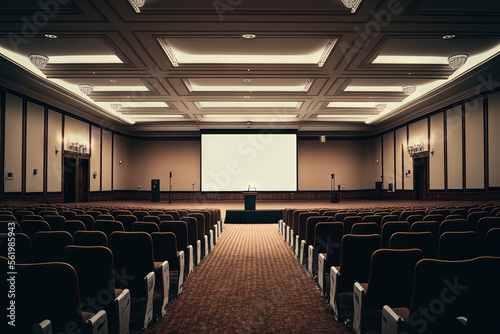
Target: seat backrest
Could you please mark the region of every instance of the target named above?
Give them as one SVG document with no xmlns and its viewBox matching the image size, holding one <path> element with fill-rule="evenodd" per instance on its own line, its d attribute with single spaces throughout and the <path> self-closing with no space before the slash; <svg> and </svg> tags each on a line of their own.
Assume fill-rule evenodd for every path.
<svg viewBox="0 0 500 334">
<path fill-rule="evenodd" d="M 194 213 L 190 212 L 188 215 L 188 217 L 192 217 L 196 218 L 197 222 L 198 232 L 198 240 L 202 240 L 204 239 L 204 235 L 209 231 L 205 231 L 205 218 L 203 214 L 199 213 Z"/>
<path fill-rule="evenodd" d="M 64 258 L 63 253 L 66 246 L 74 244 L 71 234 L 65 231 L 42 231 L 36 233 L 32 242 L 33 246 L 33 253 L 35 262 L 63 262 Z"/>
<path fill-rule="evenodd" d="M 119 215 L 132 215 L 131 211 L 127 210 L 113 210 L 112 209 L 111 214 L 115 219 L 116 220 Z"/>
<path fill-rule="evenodd" d="M 30 238 L 26 234 L 22 233 L 15 233 L 15 263 L 33 263 L 33 257 L 32 244 Z M 0 256 L 7 258 L 9 258 L 8 249 L 9 233 L 0 233 Z"/>
<path fill-rule="evenodd" d="M 357 223 L 353 225 L 351 230 L 351 234 L 358 235 L 380 234 L 380 230 L 378 224 L 374 222 L 371 222 L 367 223 Z"/>
<path fill-rule="evenodd" d="M 326 211 L 322 214 L 325 216 L 330 216 L 335 217 L 335 216 L 338 212 L 338 210 L 334 210 L 330 209 Z"/>
<path fill-rule="evenodd" d="M 451 209 L 446 209 L 440 208 L 442 209 L 433 209 L 429 211 L 428 215 L 432 215 L 436 214 L 441 215 L 445 217 L 451 214 Z M 433 219 L 432 219 L 430 220 L 435 220 Z"/>
<path fill-rule="evenodd" d="M 44 216 L 44 220 L 48 223 L 52 231 L 61 231 L 62 229 L 63 224 L 66 220 L 65 217 L 57 214 L 58 215 L 46 215 Z"/>
<path fill-rule="evenodd" d="M 198 227 L 196 218 L 188 216 L 184 216 L 180 218 L 180 220 L 186 222 L 186 223 L 188 227 L 188 241 L 191 246 L 192 244 L 194 248 L 198 239 Z"/>
<path fill-rule="evenodd" d="M 66 333 L 70 323 L 71 329 L 75 332 L 85 333 L 87 329 L 83 320 L 79 295 L 77 274 L 70 264 L 58 262 L 52 263 L 16 264 L 16 290 L 23 293 L 16 293 L 15 303 L 16 313 L 16 322 L 15 333 L 33 333 L 33 325 L 47 319 L 51 321 L 53 333 Z M 7 272 L 7 262 L 5 258 L 0 258 L 0 272 Z M 6 280 L 2 279 L 0 286 L 1 291 L 7 291 Z M 12 329 L 7 332 L 12 333 Z"/>
<path fill-rule="evenodd" d="M 125 283 L 115 279 L 115 284 L 117 288 L 129 288 L 132 297 L 145 297 L 147 292 L 144 280 L 145 276 L 154 271 L 154 264 L 152 240 L 151 236 L 147 233 L 143 232 L 115 232 L 111 234 L 110 243 L 110 248 L 114 257 L 114 265 L 116 272 L 122 273 L 123 272 L 131 279 Z"/>
<path fill-rule="evenodd" d="M 27 235 L 30 239 L 31 240 L 33 240 L 34 235 L 38 232 L 43 231 L 50 231 L 50 227 L 47 222 L 38 220 L 25 220 L 20 222 L 20 224 L 22 232 Z"/>
<path fill-rule="evenodd" d="M 497 214 L 500 213 L 500 207 L 494 207 L 491 212 L 491 216 L 494 217 L 496 217 Z"/>
<path fill-rule="evenodd" d="M 25 214 L 27 215 L 23 215 L 21 221 L 24 220 L 44 220 L 44 219 L 41 215 L 29 214 Z"/>
<path fill-rule="evenodd" d="M 484 217 L 490 217 L 491 215 L 491 213 L 486 211 L 476 211 L 468 214 L 467 218 L 467 222 L 471 231 L 475 231 L 479 220 L 480 219 Z"/>
<path fill-rule="evenodd" d="M 467 231 L 465 232 L 445 232 L 440 236 L 438 248 L 437 258 L 443 260 L 464 260 L 471 259 L 480 255 L 478 239 L 476 232 Z"/>
<path fill-rule="evenodd" d="M 1 214 L 0 217 L 0 222 L 9 222 L 11 221 L 18 222 L 17 219 L 14 215 L 10 214 Z"/>
<path fill-rule="evenodd" d="M 327 253 L 327 260 L 329 264 L 337 266 L 340 264 L 340 254 L 341 244 L 342 238 L 344 234 L 344 227 L 343 223 L 339 222 L 320 222 L 316 224 L 314 236 L 314 247 L 317 253 Z"/>
<path fill-rule="evenodd" d="M 299 216 L 301 213 L 305 213 L 309 211 L 307 210 L 295 210 L 293 213 L 292 222 L 290 226 L 293 230 L 296 235 L 298 232 L 298 226 Z"/>
<path fill-rule="evenodd" d="M 362 223 L 363 217 L 356 215 L 352 215 L 354 216 L 348 216 L 344 217 L 343 221 L 342 221 L 344 225 L 344 234 L 350 234 L 352 230 L 352 226 L 355 224 L 360 223 Z"/>
<path fill-rule="evenodd" d="M 439 235 L 441 235 L 446 232 L 452 232 L 467 231 L 468 229 L 468 225 L 466 220 L 464 219 L 455 219 L 447 220 L 447 219 L 440 223 L 439 231 Z"/>
<path fill-rule="evenodd" d="M 28 215 L 34 215 L 34 213 L 33 211 L 25 210 L 18 210 L 14 212 L 14 216 L 15 216 L 17 221 L 20 222 L 23 220 L 23 216 Z"/>
<path fill-rule="evenodd" d="M 64 251 L 64 261 L 72 266 L 75 270 L 78 276 L 80 297 L 82 301 L 95 301 L 92 303 L 82 303 L 83 311 L 87 312 L 96 313 L 100 310 L 106 310 L 108 317 L 112 317 L 115 313 L 114 304 L 115 295 L 113 255 L 109 248 L 100 246 L 67 246 Z"/>
<path fill-rule="evenodd" d="M 136 216 L 138 221 L 143 221 L 143 219 L 145 216 L 149 216 L 149 212 L 148 212 L 144 210 L 136 210 L 131 213 L 135 216 Z"/>
<path fill-rule="evenodd" d="M 182 250 L 187 252 L 188 240 L 188 227 L 186 221 L 166 221 L 161 223 L 160 228 L 160 232 L 171 232 L 175 234 L 177 243 L 178 250 Z"/>
<path fill-rule="evenodd" d="M 338 212 L 335 216 L 335 222 L 343 222 L 346 217 L 351 216 L 358 216 L 354 213 L 342 212 Z M 359 216 L 358 217 L 362 220 L 362 218 L 363 217 Z"/>
<path fill-rule="evenodd" d="M 449 214 L 451 215 L 447 215 L 445 218 L 445 220 L 458 219 L 465 219 L 461 216 L 463 215 L 457 214 Z"/>
<path fill-rule="evenodd" d="M 92 217 L 95 221 L 100 214 L 101 216 L 101 212 L 96 210 L 86 210 L 85 213 L 87 215 L 93 216 Z"/>
<path fill-rule="evenodd" d="M 157 216 L 161 214 L 164 214 L 164 211 L 160 210 L 149 210 L 149 215 L 153 216 Z"/>
<path fill-rule="evenodd" d="M 406 221 L 409 216 L 416 215 L 420 215 L 424 216 L 426 214 L 425 210 L 406 210 L 402 212 L 400 216 L 400 221 Z M 423 219 L 418 219 L 421 220 Z"/>
<path fill-rule="evenodd" d="M 84 223 L 79 220 L 67 220 L 63 223 L 62 228 L 62 230 L 65 231 L 69 232 L 72 236 L 76 231 L 86 231 L 86 228 Z"/>
<path fill-rule="evenodd" d="M 381 231 L 382 241 L 381 248 L 389 248 L 389 243 L 391 238 L 394 233 L 399 232 L 409 232 L 410 226 L 408 222 L 404 221 L 390 221 L 392 222 L 388 222 L 382 226 L 382 233 Z"/>
<path fill-rule="evenodd" d="M 94 230 L 99 231 L 105 233 L 109 242 L 110 238 L 110 237 L 113 232 L 122 232 L 124 231 L 124 227 L 122 223 L 118 221 L 98 220 L 97 219 L 94 223 Z"/>
<path fill-rule="evenodd" d="M 296 231 L 298 235 L 300 240 L 305 240 L 306 236 L 307 221 L 308 217 L 319 216 L 319 212 L 305 212 L 298 215 L 298 231 Z"/>
<path fill-rule="evenodd" d="M 154 256 L 154 261 L 159 262 L 168 261 L 170 267 L 174 268 L 176 263 L 178 263 L 177 256 L 177 250 L 178 252 L 176 237 L 174 233 L 170 232 L 155 232 L 151 234 L 153 242 Z"/>
<path fill-rule="evenodd" d="M 347 234 L 343 236 L 341 246 L 340 275 L 338 286 L 339 292 L 352 291 L 354 282 L 367 282 L 369 277 L 370 263 L 372 254 L 378 249 L 380 248 L 381 240 L 381 236 L 377 234 L 367 235 L 359 235 Z"/>
<path fill-rule="evenodd" d="M 144 222 L 153 222 L 159 226 L 161 222 L 160 218 L 158 216 L 154 216 L 148 215 L 149 216 L 144 216 L 143 219 Z"/>
<path fill-rule="evenodd" d="M 157 224 L 153 222 L 135 222 L 133 225 L 133 231 L 136 232 L 140 231 L 145 232 L 149 234 L 151 234 L 155 232 L 159 232 L 159 228 Z"/>
<path fill-rule="evenodd" d="M 436 254 L 436 246 L 437 242 L 433 234 L 427 231 L 428 232 L 397 232 L 392 235 L 389 242 L 389 249 L 405 249 L 416 248 L 421 250 L 425 258 L 435 258 Z"/>
<path fill-rule="evenodd" d="M 157 216 L 160 220 L 161 221 L 173 221 L 174 219 L 174 217 L 172 215 L 168 214 L 161 214 Z"/>
<path fill-rule="evenodd" d="M 131 214 L 118 214 L 116 217 L 116 221 L 118 221 L 122 223 L 125 231 L 133 231 L 133 224 L 137 221 L 137 217 Z"/>
<path fill-rule="evenodd" d="M 415 265 L 423 258 L 423 252 L 419 249 L 379 249 L 374 252 L 371 259 L 370 269 L 367 292 L 367 299 L 370 309 L 377 309 L 381 310 L 384 305 L 391 305 L 391 307 L 410 307 L 413 288 L 413 282 Z"/>
<path fill-rule="evenodd" d="M 493 228 L 500 228 L 500 217 L 484 217 L 479 219 L 478 224 L 477 222 L 476 232 L 478 235 L 480 245 L 484 245 L 484 242 L 486 238 L 486 236 L 489 230 Z"/>
<path fill-rule="evenodd" d="M 371 215 L 367 215 L 363 216 L 363 223 L 370 223 L 372 222 L 377 223 L 377 224 L 380 228 L 382 220 L 382 216 L 378 215 L 369 214 Z"/>
<path fill-rule="evenodd" d="M 93 230 L 94 218 L 90 215 L 83 214 L 79 214 L 72 217 L 71 220 L 79 220 L 83 222 L 85 224 L 86 230 L 90 231 Z"/>
<path fill-rule="evenodd" d="M 315 228 L 317 223 L 321 222 L 325 222 L 332 221 L 333 223 L 334 218 L 330 216 L 312 216 L 307 219 L 306 224 L 306 235 L 305 237 L 306 245 L 313 245 L 314 243 L 314 234 Z"/>
<path fill-rule="evenodd" d="M 0 233 L 7 233 L 11 232 L 16 233 L 20 233 L 22 232 L 19 223 L 18 224 L 15 220 L 13 221 L 0 221 Z"/>
<path fill-rule="evenodd" d="M 76 215 L 76 212 L 74 211 L 60 211 L 59 214 L 60 215 L 64 216 L 66 220 L 68 220 L 72 219 L 72 217 Z"/>
<path fill-rule="evenodd" d="M 165 210 L 164 213 L 165 214 L 171 215 L 174 218 L 172 219 L 177 221 L 180 220 L 180 216 L 178 212 L 173 210 Z"/>
<path fill-rule="evenodd" d="M 410 225 L 410 226 L 414 223 L 418 221 L 423 221 L 424 219 L 424 215 L 419 214 L 415 214 L 407 217 L 406 220 Z"/>
<path fill-rule="evenodd" d="M 86 231 L 80 230 L 82 231 L 75 231 L 73 235 L 74 245 L 79 246 L 99 246 L 108 247 L 108 239 L 105 233 L 101 231 Z"/>
<path fill-rule="evenodd" d="M 488 231 L 488 232 L 485 239 L 484 246 L 483 254 L 486 256 L 496 256 L 500 257 L 500 228 L 493 228 Z"/>
<path fill-rule="evenodd" d="M 115 220 L 115 218 L 110 214 L 100 214 L 102 215 L 98 215 L 95 219 L 96 220 Z"/>
<path fill-rule="evenodd" d="M 412 232 L 431 232 L 435 239 L 437 246 L 437 242 L 439 239 L 439 229 L 440 225 L 438 222 L 434 221 L 419 221 L 421 222 L 416 222 L 411 225 L 410 230 Z"/>
<path fill-rule="evenodd" d="M 440 223 L 445 220 L 445 216 L 441 214 L 429 214 L 425 216 L 424 215 L 423 221 L 438 221 Z"/>
</svg>

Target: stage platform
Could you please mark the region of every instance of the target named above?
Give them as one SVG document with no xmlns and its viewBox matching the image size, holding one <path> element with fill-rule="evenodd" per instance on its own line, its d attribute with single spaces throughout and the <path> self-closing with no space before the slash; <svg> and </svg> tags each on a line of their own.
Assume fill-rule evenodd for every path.
<svg viewBox="0 0 500 334">
<path fill-rule="evenodd" d="M 264 223 L 278 223 L 279 220 L 283 219 L 283 210 L 226 210 L 225 221 L 223 221 L 227 224 L 241 224 Z"/>
</svg>

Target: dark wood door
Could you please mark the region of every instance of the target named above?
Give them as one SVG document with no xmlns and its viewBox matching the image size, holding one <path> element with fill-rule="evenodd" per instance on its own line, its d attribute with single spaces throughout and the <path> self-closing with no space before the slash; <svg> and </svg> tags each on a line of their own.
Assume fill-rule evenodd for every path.
<svg viewBox="0 0 500 334">
<path fill-rule="evenodd" d="M 416 200 L 428 200 L 429 179 L 428 170 L 428 159 L 427 155 L 422 157 L 415 157 L 413 160 L 414 182 L 414 191 Z"/>
<path fill-rule="evenodd" d="M 63 183 L 64 181 L 64 203 L 71 203 L 75 202 L 76 198 L 76 181 L 77 159 L 75 158 L 65 157 L 64 160 L 63 172 L 64 178 Z"/>
<path fill-rule="evenodd" d="M 89 186 L 89 160 L 87 159 L 77 159 L 79 160 L 78 177 L 78 190 L 79 196 L 78 201 L 81 202 L 87 202 L 88 200 Z"/>
</svg>

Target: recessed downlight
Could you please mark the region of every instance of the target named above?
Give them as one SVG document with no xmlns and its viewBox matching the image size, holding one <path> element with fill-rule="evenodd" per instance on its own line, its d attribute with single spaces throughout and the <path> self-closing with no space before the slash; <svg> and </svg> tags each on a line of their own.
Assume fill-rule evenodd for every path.
<svg viewBox="0 0 500 334">
<path fill-rule="evenodd" d="M 446 40 L 455 38 L 457 36 L 454 34 L 448 34 L 441 37 Z"/>
<path fill-rule="evenodd" d="M 250 83 L 254 80 L 250 79 L 244 79 L 243 81 L 246 83 Z"/>
<path fill-rule="evenodd" d="M 241 37 L 245 39 L 254 39 L 258 36 L 257 35 L 250 33 L 244 33 L 246 34 L 242 34 Z"/>
<path fill-rule="evenodd" d="M 58 37 L 57 35 L 53 34 L 46 34 L 44 35 L 46 38 L 53 39 L 57 39 Z"/>
</svg>

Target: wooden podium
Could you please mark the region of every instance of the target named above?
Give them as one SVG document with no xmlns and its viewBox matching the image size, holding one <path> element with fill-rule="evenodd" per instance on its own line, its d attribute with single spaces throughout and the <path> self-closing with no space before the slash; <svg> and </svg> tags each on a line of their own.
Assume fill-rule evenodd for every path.
<svg viewBox="0 0 500 334">
<path fill-rule="evenodd" d="M 244 204 L 245 210 L 255 210 L 256 208 L 256 198 L 257 192 L 243 192 L 244 196 Z"/>
</svg>

